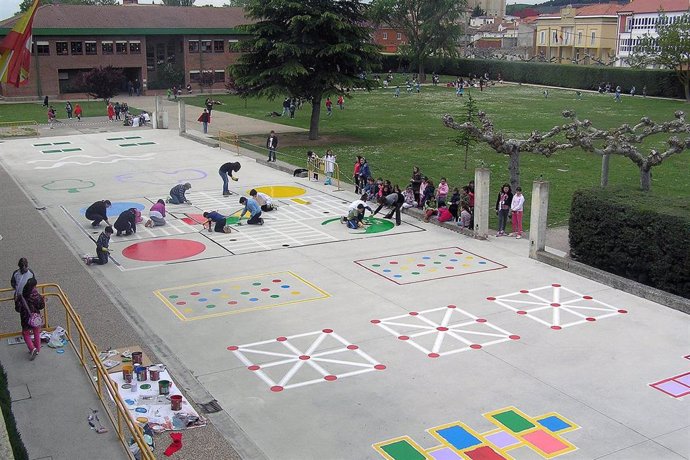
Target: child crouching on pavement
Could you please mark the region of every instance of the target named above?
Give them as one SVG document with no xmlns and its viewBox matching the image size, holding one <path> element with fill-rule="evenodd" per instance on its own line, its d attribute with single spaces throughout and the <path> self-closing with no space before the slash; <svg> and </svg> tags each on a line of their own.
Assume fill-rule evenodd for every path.
<svg viewBox="0 0 690 460">
<path fill-rule="evenodd" d="M 104 265 L 108 263 L 109 255 L 110 253 L 109 248 L 109 244 L 110 238 L 113 233 L 113 229 L 111 226 L 107 226 L 104 230 L 99 236 L 96 243 L 96 257 L 86 256 L 83 259 L 87 266 L 95 263 L 99 265 Z"/>
<path fill-rule="evenodd" d="M 357 207 L 349 210 L 346 222 L 348 228 L 353 229 L 363 228 L 364 226 L 362 221 L 364 214 L 365 210 L 365 206 L 361 203 L 357 205 Z"/>
</svg>

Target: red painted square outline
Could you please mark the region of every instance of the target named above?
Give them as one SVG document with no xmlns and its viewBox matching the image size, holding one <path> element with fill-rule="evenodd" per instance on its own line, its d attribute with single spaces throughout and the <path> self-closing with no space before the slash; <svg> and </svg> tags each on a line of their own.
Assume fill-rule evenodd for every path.
<svg viewBox="0 0 690 460">
<path fill-rule="evenodd" d="M 689 394 L 690 394 L 690 387 L 680 382 L 676 381 L 677 378 L 687 376 L 685 375 L 690 375 L 690 372 L 685 372 L 687 373 L 680 374 L 673 377 L 669 378 L 650 384 L 650 386 L 676 399 L 681 398 Z M 688 388 L 684 393 L 677 395 L 668 392 L 657 386 L 670 381 L 673 381 L 679 384 Z"/>
</svg>

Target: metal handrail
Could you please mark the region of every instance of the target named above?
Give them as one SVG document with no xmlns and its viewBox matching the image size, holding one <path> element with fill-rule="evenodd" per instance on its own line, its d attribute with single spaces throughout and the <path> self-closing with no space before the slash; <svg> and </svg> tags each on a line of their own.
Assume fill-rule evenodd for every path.
<svg viewBox="0 0 690 460">
<path fill-rule="evenodd" d="M 52 283 L 38 284 L 37 288 L 42 295 L 47 298 L 57 298 L 65 311 L 65 324 L 64 328 L 70 344 L 75 352 L 106 412 L 116 430 L 119 439 L 130 458 L 134 458 L 129 449 L 127 434 L 131 436 L 140 449 L 142 460 L 156 460 L 144 439 L 142 431 L 131 418 L 114 382 L 108 376 L 107 370 L 99 358 L 99 351 L 88 334 L 79 316 L 71 305 L 66 295 L 59 285 Z M 14 289 L 10 288 L 0 289 L 0 302 L 14 301 Z M 49 320 L 49 308 L 48 301 L 43 312 L 44 322 L 44 329 L 52 330 Z M 115 415 L 104 399 L 103 386 L 115 404 Z M 92 359 L 96 372 L 95 379 L 90 375 L 88 357 Z M 21 334 L 21 330 L 17 332 L 0 334 L 0 337 L 14 336 Z M 77 333 L 77 337 L 73 337 L 73 331 Z M 5 294 L 10 294 L 8 298 Z"/>
</svg>

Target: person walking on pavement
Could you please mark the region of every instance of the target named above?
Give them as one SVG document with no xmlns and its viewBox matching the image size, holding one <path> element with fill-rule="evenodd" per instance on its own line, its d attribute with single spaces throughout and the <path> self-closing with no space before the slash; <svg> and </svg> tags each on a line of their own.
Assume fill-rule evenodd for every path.
<svg viewBox="0 0 690 460">
<path fill-rule="evenodd" d="M 73 108 L 70 102 L 68 101 L 67 101 L 65 106 L 65 110 L 67 115 L 67 118 L 70 119 L 72 118 Z"/>
<path fill-rule="evenodd" d="M 233 172 L 238 172 L 242 165 L 238 162 L 229 162 L 223 164 L 219 169 L 219 174 L 223 181 L 223 196 L 230 196 L 229 185 L 229 178 L 237 182 L 238 178 L 233 176 Z"/>
<path fill-rule="evenodd" d="M 30 353 L 30 360 L 34 360 L 40 351 L 41 347 L 41 340 L 40 336 L 43 323 L 40 313 L 45 307 L 45 299 L 36 288 L 37 283 L 35 278 L 30 278 L 26 283 L 19 298 L 15 300 L 15 311 L 20 314 L 20 320 L 22 331 L 22 335 Z"/>
<path fill-rule="evenodd" d="M 198 119 L 198 121 L 202 123 L 203 129 L 203 133 L 206 134 L 208 133 L 208 125 L 210 121 L 210 115 L 207 109 L 204 109 L 203 113 L 202 113 Z"/>
<path fill-rule="evenodd" d="M 267 162 L 276 161 L 276 151 L 278 144 L 278 139 L 273 130 L 271 130 L 268 139 L 267 137 L 266 147 L 268 150 L 268 157 Z"/>
<path fill-rule="evenodd" d="M 79 103 L 76 103 L 74 109 L 74 115 L 77 117 L 78 121 L 81 121 L 82 111 L 82 109 Z"/>
</svg>

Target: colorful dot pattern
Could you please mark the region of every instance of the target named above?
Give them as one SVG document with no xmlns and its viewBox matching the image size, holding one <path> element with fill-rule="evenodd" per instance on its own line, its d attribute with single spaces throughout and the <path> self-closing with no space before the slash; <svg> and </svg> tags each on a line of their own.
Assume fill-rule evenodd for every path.
<svg viewBox="0 0 690 460">
<path fill-rule="evenodd" d="M 392 256 L 387 256 L 374 259 L 369 259 L 354 261 L 359 265 L 397 284 L 407 284 L 432 280 L 442 278 L 466 275 L 506 268 L 506 266 L 460 248 L 459 247 L 436 249 Z"/>
</svg>

